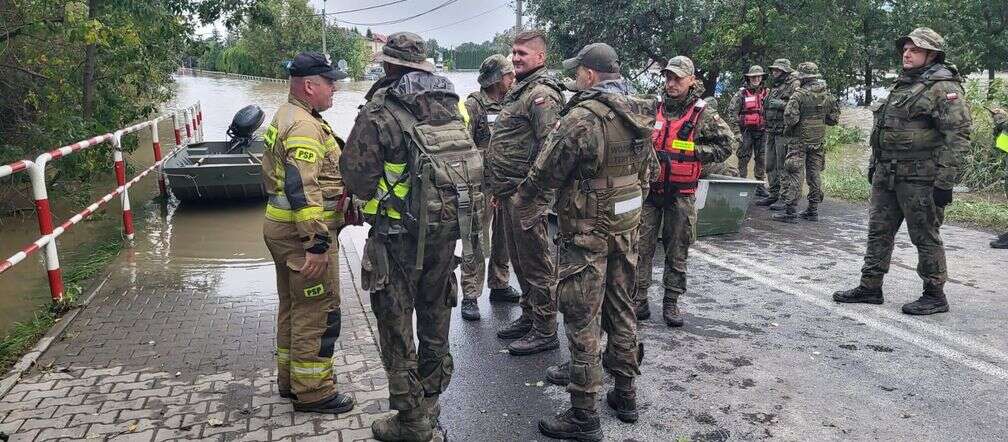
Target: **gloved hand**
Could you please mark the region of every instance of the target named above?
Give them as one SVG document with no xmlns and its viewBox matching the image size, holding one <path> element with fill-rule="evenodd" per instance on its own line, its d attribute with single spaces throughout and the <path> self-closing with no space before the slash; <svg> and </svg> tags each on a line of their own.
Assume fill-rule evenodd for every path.
<svg viewBox="0 0 1008 442">
<path fill-rule="evenodd" d="M 933 199 L 936 205 L 943 208 L 947 205 L 952 202 L 953 198 L 953 191 L 950 189 L 941 189 L 937 187 L 933 187 Z"/>
</svg>

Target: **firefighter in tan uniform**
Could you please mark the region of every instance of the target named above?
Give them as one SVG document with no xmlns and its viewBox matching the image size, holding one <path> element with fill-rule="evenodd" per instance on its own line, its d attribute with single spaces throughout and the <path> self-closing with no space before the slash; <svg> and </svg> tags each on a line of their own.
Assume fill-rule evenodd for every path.
<svg viewBox="0 0 1008 442">
<path fill-rule="evenodd" d="M 290 89 L 288 102 L 279 107 L 264 136 L 263 174 L 268 197 L 264 226 L 264 240 L 275 262 L 279 300 L 277 335 L 278 384 L 281 396 L 294 400 L 294 410 L 336 414 L 348 411 L 355 405 L 352 398 L 337 391 L 332 372 L 332 356 L 341 325 L 337 251 L 337 234 L 343 223 L 342 209 L 339 205 L 343 186 L 338 166 L 342 143 L 319 113 L 331 107 L 336 81 L 346 77 L 345 73 L 333 67 L 326 56 L 316 53 L 300 53 L 289 65 Z"/>
</svg>

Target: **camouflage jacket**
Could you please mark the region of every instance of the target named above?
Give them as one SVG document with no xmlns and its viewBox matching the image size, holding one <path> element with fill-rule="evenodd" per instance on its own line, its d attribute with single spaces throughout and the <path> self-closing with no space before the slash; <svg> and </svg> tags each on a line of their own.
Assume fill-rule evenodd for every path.
<svg viewBox="0 0 1008 442">
<path fill-rule="evenodd" d="M 727 122 L 714 109 L 707 109 L 702 113 L 695 129 L 695 152 L 700 161 L 706 168 L 709 164 L 723 162 L 736 152 L 738 141 Z M 665 95 L 662 99 L 664 115 L 669 121 L 681 118 L 695 102 L 701 97 L 705 90 L 703 86 L 698 82 L 689 90 L 685 96 L 677 100 Z"/>
<path fill-rule="evenodd" d="M 549 132 L 555 126 L 564 101 L 560 85 L 547 76 L 546 68 L 544 67 L 529 74 L 513 87 L 501 102 L 502 108 L 497 120 L 494 132 L 485 154 L 484 184 L 490 193 L 498 197 L 507 197 L 513 194 L 521 182 L 525 179 Z"/>
<path fill-rule="evenodd" d="M 877 168 L 876 172 L 894 179 L 933 182 L 935 187 L 948 190 L 958 183 L 961 159 L 968 154 L 972 124 L 972 118 L 961 83 L 961 79 L 954 67 L 938 63 L 929 67 L 903 72 L 886 98 L 873 103 L 875 122 L 870 140 L 873 154 L 870 160 L 870 168 Z"/>
<path fill-rule="evenodd" d="M 1008 133 L 1008 111 L 1002 108 L 991 108 L 992 118 L 994 123 L 994 127 L 993 132 L 994 136 L 998 136 L 998 134 L 1003 132 Z"/>
<path fill-rule="evenodd" d="M 785 134 L 799 138 L 800 142 L 807 145 L 822 145 L 825 133 L 825 127 L 838 124 L 840 113 L 839 104 L 835 96 L 830 93 L 824 81 L 816 79 L 803 81 L 801 86 L 791 97 L 785 107 L 784 116 Z"/>
<path fill-rule="evenodd" d="M 789 99 L 800 87 L 800 81 L 790 75 L 780 80 L 775 80 L 771 89 L 764 101 L 765 117 L 768 132 L 774 134 L 783 134 L 785 129 L 784 116 L 784 110 Z"/>
<path fill-rule="evenodd" d="M 269 198 L 266 211 L 266 218 L 274 221 L 294 224 L 305 249 L 313 253 L 324 253 L 328 249 L 335 231 L 329 231 L 341 224 L 342 208 L 336 206 L 343 189 L 343 182 L 338 165 L 343 144 L 320 114 L 305 103 L 290 95 L 288 102 L 280 106 L 264 135 L 265 150 L 262 161 L 264 183 Z"/>
<path fill-rule="evenodd" d="M 489 144 L 496 119 L 501 109 L 501 104 L 488 96 L 485 92 L 481 90 L 470 94 L 465 101 L 465 105 L 470 117 L 469 124 L 470 133 L 478 149 L 485 150 Z"/>
<path fill-rule="evenodd" d="M 757 92 L 767 89 L 762 84 L 755 89 L 748 86 L 739 89 L 732 97 L 726 110 L 727 116 L 726 121 L 735 133 L 741 133 L 741 116 L 744 99 L 744 92 L 746 89 Z"/>
</svg>

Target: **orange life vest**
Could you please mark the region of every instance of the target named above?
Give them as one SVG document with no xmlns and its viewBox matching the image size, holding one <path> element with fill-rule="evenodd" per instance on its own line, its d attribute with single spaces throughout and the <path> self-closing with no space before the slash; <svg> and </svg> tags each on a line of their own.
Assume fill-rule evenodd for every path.
<svg viewBox="0 0 1008 442">
<path fill-rule="evenodd" d="M 769 91 L 765 88 L 761 88 L 759 92 L 753 92 L 744 87 L 743 92 L 743 104 L 741 112 L 741 124 L 743 128 L 759 130 L 764 130 L 766 126 L 766 122 L 764 114 L 763 103 Z"/>
<path fill-rule="evenodd" d="M 706 106 L 706 101 L 698 99 L 683 116 L 675 120 L 668 120 L 664 114 L 664 106 L 660 105 L 656 117 L 655 129 L 652 135 L 652 140 L 660 165 L 659 177 L 656 182 L 651 183 L 648 200 L 656 205 L 664 206 L 677 195 L 689 195 L 695 193 L 701 173 L 701 163 L 695 152 L 694 138 L 697 124 Z"/>
</svg>

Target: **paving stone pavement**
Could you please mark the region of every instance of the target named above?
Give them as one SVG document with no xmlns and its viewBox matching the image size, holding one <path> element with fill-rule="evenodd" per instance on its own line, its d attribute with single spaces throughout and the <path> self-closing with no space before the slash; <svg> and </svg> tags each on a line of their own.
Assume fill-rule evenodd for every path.
<svg viewBox="0 0 1008 442">
<path fill-rule="evenodd" d="M 0 430 L 16 441 L 103 439 L 119 441 L 207 440 L 228 441 L 322 440 L 347 442 L 370 439 L 370 423 L 389 413 L 386 376 L 380 362 L 369 298 L 360 288 L 351 269 L 359 269 L 359 259 L 353 247 L 342 247 L 340 266 L 343 326 L 333 361 L 338 388 L 354 397 L 358 405 L 351 412 L 337 416 L 294 412 L 290 401 L 278 396 L 274 356 L 276 300 L 275 287 L 252 292 L 227 290 L 209 280 L 205 290 L 191 280 L 183 284 L 175 272 L 148 272 L 126 265 L 114 272 L 110 281 L 12 390 L 0 399 Z M 272 281 L 272 266 L 254 269 L 263 281 Z M 128 264 L 132 257 L 126 256 L 119 259 Z"/>
</svg>

